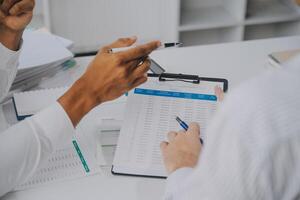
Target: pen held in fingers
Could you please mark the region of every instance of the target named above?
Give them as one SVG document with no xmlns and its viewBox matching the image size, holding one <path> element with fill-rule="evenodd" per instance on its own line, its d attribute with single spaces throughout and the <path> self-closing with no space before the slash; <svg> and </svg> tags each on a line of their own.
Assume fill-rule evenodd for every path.
<svg viewBox="0 0 300 200">
<path fill-rule="evenodd" d="M 176 120 L 182 128 L 186 131 L 188 131 L 189 127 L 186 123 L 177 116 L 175 119 L 176 119 Z M 203 146 L 204 143 L 202 139 L 203 138 L 199 138 L 200 140 L 200 142 Z"/>
<path fill-rule="evenodd" d="M 116 53 L 122 55 L 125 59 L 125 61 L 130 61 L 139 59 L 144 57 L 148 57 L 150 53 L 159 47 L 158 44 L 158 42 L 152 42 L 132 48 L 126 51 L 123 51 Z"/>
<path fill-rule="evenodd" d="M 173 43 L 164 43 L 159 47 L 156 49 L 154 50 L 159 50 L 169 48 L 175 48 L 179 47 L 183 45 L 183 43 L 175 42 Z M 133 47 L 135 46 L 129 46 L 131 47 L 127 47 L 117 48 L 111 49 L 111 52 L 114 53 L 123 52 L 134 48 L 137 46 Z"/>
</svg>

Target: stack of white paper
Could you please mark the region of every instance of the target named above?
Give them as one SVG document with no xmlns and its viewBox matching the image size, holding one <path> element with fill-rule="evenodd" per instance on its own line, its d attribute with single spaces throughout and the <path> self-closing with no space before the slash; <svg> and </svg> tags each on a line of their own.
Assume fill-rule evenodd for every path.
<svg viewBox="0 0 300 200">
<path fill-rule="evenodd" d="M 17 75 L 12 86 L 11 90 L 22 88 L 22 89 L 31 87 L 29 86 L 33 86 L 39 82 L 43 77 L 55 74 L 61 68 L 63 63 L 71 59 L 74 55 L 66 48 L 72 46 L 71 41 L 53 35 L 48 33 L 25 31 L 23 37 L 23 44 L 19 64 Z"/>
</svg>

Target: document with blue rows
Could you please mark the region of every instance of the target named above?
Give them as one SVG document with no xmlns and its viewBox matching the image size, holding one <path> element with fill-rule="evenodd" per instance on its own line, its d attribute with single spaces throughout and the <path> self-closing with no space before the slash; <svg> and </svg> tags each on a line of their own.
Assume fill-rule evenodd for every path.
<svg viewBox="0 0 300 200">
<path fill-rule="evenodd" d="M 121 129 L 112 169 L 112 174 L 154 177 L 164 178 L 167 174 L 164 167 L 160 150 L 160 143 L 167 140 L 167 133 L 172 130 L 178 131 L 182 129 L 176 120 L 176 115 L 183 119 L 188 123 L 193 122 L 198 122 L 201 126 L 201 136 L 205 144 L 205 134 L 207 125 L 215 112 L 217 107 L 217 98 L 214 93 L 215 86 L 224 87 L 223 83 L 219 82 L 203 81 L 199 84 L 195 84 L 181 81 L 176 81 L 160 82 L 157 77 L 149 78 L 148 82 L 140 86 L 129 93 L 125 113 L 124 122 Z"/>
</svg>

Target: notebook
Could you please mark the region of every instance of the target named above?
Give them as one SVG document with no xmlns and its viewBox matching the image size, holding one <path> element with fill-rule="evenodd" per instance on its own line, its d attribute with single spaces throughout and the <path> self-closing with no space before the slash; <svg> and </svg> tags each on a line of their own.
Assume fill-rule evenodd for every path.
<svg viewBox="0 0 300 200">
<path fill-rule="evenodd" d="M 201 134 L 205 144 L 206 130 L 207 124 L 212 117 L 216 109 L 217 103 L 217 99 L 214 93 L 214 88 L 217 84 L 222 88 L 226 88 L 222 82 L 208 81 L 203 81 L 199 84 L 187 83 L 180 81 L 161 82 L 155 77 L 149 79 L 149 81 L 130 92 L 128 98 L 125 111 L 124 121 L 121 129 L 112 169 L 112 174 L 123 175 L 128 175 L 164 178 L 167 174 L 164 167 L 160 150 L 160 143 L 168 138 L 166 136 L 169 131 L 182 129 L 175 119 L 178 116 L 188 123 L 195 121 L 201 124 Z"/>
<path fill-rule="evenodd" d="M 18 120 L 22 120 L 35 114 L 53 104 L 70 88 L 68 87 L 59 87 L 57 88 L 53 88 L 36 90 L 17 93 L 13 94 L 13 101 L 17 118 Z M 123 96 L 113 101 L 108 102 L 104 103 L 97 107 L 92 110 L 89 114 L 94 116 L 98 118 L 98 119 L 102 126 L 101 119 L 111 120 L 119 120 L 118 124 L 112 126 L 109 124 L 105 123 L 103 128 L 107 128 L 109 131 L 112 128 L 118 127 L 123 119 L 124 109 L 127 98 L 124 94 Z"/>
<path fill-rule="evenodd" d="M 61 96 L 67 91 L 69 87 L 62 87 L 60 88 L 45 89 L 39 90 L 31 91 L 16 93 L 13 96 L 13 100 L 15 108 L 16 114 L 18 120 L 22 120 L 37 113 L 48 106 L 54 103 Z"/>
</svg>

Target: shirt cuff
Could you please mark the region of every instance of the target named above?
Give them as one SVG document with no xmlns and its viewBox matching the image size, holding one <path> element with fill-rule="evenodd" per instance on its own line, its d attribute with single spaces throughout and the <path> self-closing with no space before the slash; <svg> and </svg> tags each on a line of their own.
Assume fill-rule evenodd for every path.
<svg viewBox="0 0 300 200">
<path fill-rule="evenodd" d="M 21 41 L 20 48 L 18 51 L 13 51 L 7 48 L 1 43 L 0 44 L 0 85 L 0 102 L 4 99 L 8 92 L 16 76 L 18 67 L 19 59 L 21 52 L 22 45 L 23 41 Z"/>
<path fill-rule="evenodd" d="M 194 168 L 190 168 L 186 167 L 185 168 L 181 168 L 172 173 L 167 179 L 167 182 L 165 194 L 165 199 L 167 200 L 174 199 L 174 196 L 176 196 L 175 192 L 176 193 L 180 192 L 181 184 L 183 183 L 186 178 L 187 177 L 192 173 L 193 169 Z"/>
<path fill-rule="evenodd" d="M 33 122 L 37 124 L 45 136 L 50 140 L 52 148 L 56 149 L 66 144 L 75 134 L 75 129 L 69 117 L 65 111 L 62 107 L 57 101 L 56 103 L 42 111 L 38 113 L 32 117 Z"/>
<path fill-rule="evenodd" d="M 11 50 L 6 47 L 1 43 L 0 44 L 0 55 L 1 63 L 8 63 L 12 60 L 18 60 L 19 55 L 20 55 L 23 43 L 23 40 L 21 40 L 20 47 L 18 51 L 15 51 Z"/>
</svg>

